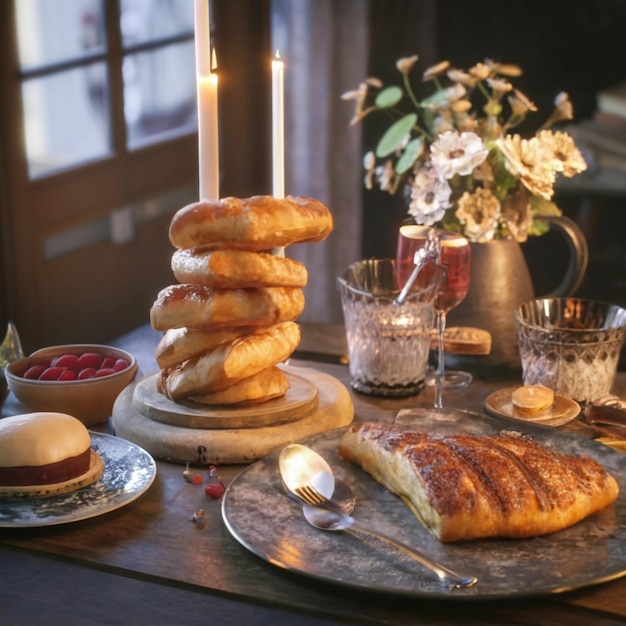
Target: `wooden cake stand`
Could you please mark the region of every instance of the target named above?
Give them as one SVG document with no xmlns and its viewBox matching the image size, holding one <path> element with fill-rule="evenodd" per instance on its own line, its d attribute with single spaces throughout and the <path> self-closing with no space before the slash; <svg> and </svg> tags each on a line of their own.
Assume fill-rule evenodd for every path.
<svg viewBox="0 0 626 626">
<path fill-rule="evenodd" d="M 344 385 L 332 376 L 307 368 L 280 365 L 290 382 L 290 388 L 284 397 L 257 404 L 253 403 L 238 407 L 210 407 L 190 402 L 173 402 L 156 390 L 156 374 L 144 378 L 130 385 L 118 397 L 113 408 L 112 420 L 116 434 L 141 446 L 156 458 L 183 463 L 247 463 L 263 457 L 279 447 L 322 432 L 348 425 L 354 417 L 354 408 L 348 391 Z"/>
</svg>

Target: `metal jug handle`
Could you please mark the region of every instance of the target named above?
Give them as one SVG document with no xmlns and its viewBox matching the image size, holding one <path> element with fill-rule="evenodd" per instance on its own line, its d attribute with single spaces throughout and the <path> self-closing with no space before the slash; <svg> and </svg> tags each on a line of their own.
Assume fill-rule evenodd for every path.
<svg viewBox="0 0 626 626">
<path fill-rule="evenodd" d="M 588 245 L 583 232 L 575 221 L 565 216 L 541 216 L 539 219 L 546 221 L 564 236 L 567 242 L 570 254 L 570 258 L 567 270 L 559 285 L 549 294 L 543 297 L 548 298 L 572 296 L 581 285 L 588 267 L 589 255 Z"/>
</svg>

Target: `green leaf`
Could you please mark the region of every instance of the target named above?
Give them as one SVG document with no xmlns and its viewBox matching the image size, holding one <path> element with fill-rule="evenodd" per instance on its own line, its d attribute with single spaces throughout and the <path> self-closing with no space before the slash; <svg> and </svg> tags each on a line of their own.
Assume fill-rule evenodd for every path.
<svg viewBox="0 0 626 626">
<path fill-rule="evenodd" d="M 528 230 L 528 236 L 538 237 L 543 235 L 550 230 L 550 223 L 544 220 L 535 219 L 532 223 Z"/>
<path fill-rule="evenodd" d="M 403 153 L 398 160 L 395 167 L 396 174 L 402 175 L 410 169 L 411 169 L 417 158 L 421 155 L 423 148 L 423 141 L 421 137 L 417 137 L 408 143 Z"/>
<path fill-rule="evenodd" d="M 417 120 L 417 114 L 411 113 L 397 120 L 385 133 L 380 140 L 376 148 L 376 157 L 383 158 L 393 153 L 410 132 Z"/>
<path fill-rule="evenodd" d="M 377 96 L 375 100 L 376 106 L 380 108 L 388 108 L 394 106 L 402 99 L 403 93 L 401 88 L 397 86 L 391 86 L 383 89 Z"/>
<path fill-rule="evenodd" d="M 426 98 L 422 100 L 420 104 L 425 108 L 428 108 L 433 105 L 441 105 L 448 102 L 447 96 L 445 90 L 438 90 Z"/>
<path fill-rule="evenodd" d="M 493 172 L 495 184 L 495 194 L 502 202 L 510 190 L 517 188 L 519 181 L 514 175 L 510 173 L 505 164 L 505 157 L 497 147 L 490 146 L 490 150 L 488 160 Z"/>
<path fill-rule="evenodd" d="M 529 197 L 529 203 L 532 211 L 535 215 L 552 216 L 557 216 L 561 215 L 561 211 L 557 205 L 553 202 L 544 198 L 530 194 Z"/>
<path fill-rule="evenodd" d="M 535 195 L 529 194 L 529 202 L 531 209 L 535 216 L 558 216 L 562 214 L 561 210 L 559 208 L 554 202 Z M 528 236 L 541 236 L 550 230 L 550 222 L 542 219 L 535 219 L 528 231 Z"/>
</svg>

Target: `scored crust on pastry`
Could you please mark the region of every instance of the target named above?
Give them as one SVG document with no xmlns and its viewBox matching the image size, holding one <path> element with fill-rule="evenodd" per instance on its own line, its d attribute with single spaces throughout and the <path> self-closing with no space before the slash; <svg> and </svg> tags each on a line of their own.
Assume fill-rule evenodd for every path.
<svg viewBox="0 0 626 626">
<path fill-rule="evenodd" d="M 270 196 L 254 196 L 244 199 L 229 197 L 213 201 L 205 200 L 187 205 L 175 213 L 170 224 L 169 235 L 172 246 L 183 249 L 207 245 L 223 248 L 235 248 L 249 250 L 266 250 L 299 242 L 320 241 L 327 237 L 333 229 L 332 215 L 324 204 L 314 198 L 290 196 L 283 199 Z"/>
<path fill-rule="evenodd" d="M 222 289 L 215 289 L 201 285 L 187 284 L 177 284 L 166 287 L 160 291 L 150 310 L 151 325 L 156 330 L 165 330 L 182 327 L 197 328 L 213 328 L 227 326 L 267 326 L 287 321 L 293 321 L 302 313 L 305 303 L 302 289 L 296 288 Z"/>
<path fill-rule="evenodd" d="M 602 465 L 588 457 L 578 457 L 560 452 L 520 433 L 504 432 L 491 436 L 469 435 L 443 435 L 401 430 L 384 424 L 366 423 L 351 427 L 344 435 L 340 443 L 340 453 L 342 457 L 360 466 L 388 489 L 401 497 L 426 528 L 442 542 L 483 537 L 524 537 L 546 534 L 562 530 L 607 507 L 616 500 L 619 489 L 617 482 Z"/>
<path fill-rule="evenodd" d="M 251 376 L 241 379 L 233 385 L 223 390 L 196 396 L 192 396 L 188 399 L 201 404 L 214 405 L 229 405 L 258 402 L 262 402 L 284 396 L 290 385 L 288 379 L 277 366 L 271 366 Z"/>
<path fill-rule="evenodd" d="M 305 265 L 293 259 L 263 252 L 255 252 L 244 250 L 214 250 L 202 248 L 178 249 L 172 254 L 171 267 L 175 278 L 181 283 L 194 283 L 216 288 L 225 288 L 229 289 L 267 287 L 305 287 L 307 280 L 307 271 Z"/>
<path fill-rule="evenodd" d="M 202 395 L 226 389 L 242 379 L 253 375 L 270 366 L 275 365 L 287 359 L 297 347 L 300 340 L 300 328 L 295 322 L 287 322 L 236 340 L 230 344 L 222 344 L 207 354 L 189 359 L 170 372 L 164 372 L 159 383 L 160 391 L 173 400 Z"/>
</svg>

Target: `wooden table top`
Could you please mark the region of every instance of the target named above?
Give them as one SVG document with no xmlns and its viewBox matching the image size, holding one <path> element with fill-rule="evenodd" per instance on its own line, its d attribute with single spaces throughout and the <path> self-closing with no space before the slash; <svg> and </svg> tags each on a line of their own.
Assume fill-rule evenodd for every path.
<svg viewBox="0 0 626 626">
<path fill-rule="evenodd" d="M 0 529 L 0 560 L 3 574 L 0 586 L 0 624 L 62 623 L 67 624 L 112 624 L 117 619 L 126 624 L 268 624 L 294 624 L 313 625 L 350 623 L 369 624 L 552 624 L 557 623 L 606 625 L 626 622 L 626 578 L 569 593 L 524 600 L 462 602 L 393 597 L 376 593 L 365 593 L 299 576 L 274 566 L 246 550 L 230 535 L 221 518 L 220 502 L 208 499 L 201 488 L 182 479 L 183 466 L 158 461 L 155 482 L 139 499 L 115 511 L 91 519 L 58 526 Z M 317 362 L 292 359 L 292 364 L 316 367 L 349 385 L 347 366 L 329 362 L 345 355 L 345 340 L 339 329 L 308 327 L 301 351 L 309 359 L 320 356 Z M 418 404 L 429 406 L 433 400 L 429 390 L 412 399 L 382 399 L 352 393 L 357 420 L 392 421 L 398 409 Z M 116 342 L 137 355 L 143 374 L 157 371 L 152 355 L 159 335 L 143 327 Z M 476 380 L 467 390 L 445 392 L 447 405 L 478 410 L 487 395 L 505 384 Z M 220 477 L 228 484 L 244 466 L 219 466 Z M 10 394 L 2 408 L 2 416 L 23 412 Z M 626 392 L 626 375 L 618 374 L 616 393 Z M 205 512 L 202 525 L 191 521 L 191 515 L 200 508 Z"/>
</svg>

